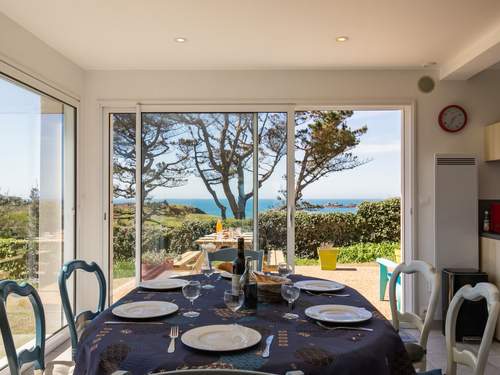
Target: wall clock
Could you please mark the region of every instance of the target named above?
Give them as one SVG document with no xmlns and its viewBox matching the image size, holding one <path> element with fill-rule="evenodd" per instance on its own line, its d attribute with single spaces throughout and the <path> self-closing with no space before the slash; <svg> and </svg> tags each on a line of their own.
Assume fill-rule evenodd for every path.
<svg viewBox="0 0 500 375">
<path fill-rule="evenodd" d="M 455 105 L 449 105 L 440 111 L 438 119 L 440 127 L 444 130 L 448 132 L 457 132 L 461 130 L 466 126 L 467 122 L 467 114 L 465 110 L 461 106 Z"/>
</svg>

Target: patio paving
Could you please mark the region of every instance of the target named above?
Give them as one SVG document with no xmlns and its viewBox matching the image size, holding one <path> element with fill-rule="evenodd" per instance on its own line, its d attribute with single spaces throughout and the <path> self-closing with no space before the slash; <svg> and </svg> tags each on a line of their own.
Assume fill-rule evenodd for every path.
<svg viewBox="0 0 500 375">
<path fill-rule="evenodd" d="M 320 266 L 295 266 L 295 272 L 299 274 L 331 280 L 339 282 L 349 286 L 355 289 L 371 302 L 386 318 L 390 319 L 390 308 L 388 300 L 388 293 L 386 292 L 386 301 L 379 301 L 379 266 L 375 263 L 363 263 L 361 264 L 338 264 L 335 271 L 321 270 Z"/>
</svg>

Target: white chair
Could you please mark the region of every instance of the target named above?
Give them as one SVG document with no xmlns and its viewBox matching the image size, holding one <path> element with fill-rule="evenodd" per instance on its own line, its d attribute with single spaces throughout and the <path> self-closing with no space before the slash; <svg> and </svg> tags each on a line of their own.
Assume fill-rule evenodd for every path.
<svg viewBox="0 0 500 375">
<path fill-rule="evenodd" d="M 450 303 L 446 318 L 445 331 L 447 351 L 447 375 L 456 375 L 457 369 L 457 364 L 462 364 L 471 368 L 474 375 L 483 375 L 487 362 L 488 356 L 500 310 L 500 293 L 496 286 L 490 283 L 479 283 L 474 287 L 467 285 L 461 288 L 455 295 Z M 459 310 L 465 300 L 477 301 L 482 298 L 486 298 L 489 316 L 477 355 L 468 350 L 459 350 L 456 346 L 456 323 Z"/>
<path fill-rule="evenodd" d="M 397 266 L 394 270 L 391 277 L 389 287 L 389 296 L 392 318 L 392 323 L 397 332 L 400 328 L 400 322 L 406 322 L 418 329 L 420 334 L 419 342 L 408 342 L 404 343 L 406 349 L 415 368 L 422 371 L 426 370 L 426 351 L 428 338 L 432 322 L 437 305 L 440 287 L 440 279 L 433 266 L 423 261 L 413 261 L 408 264 L 402 263 Z M 413 274 L 418 273 L 424 276 L 427 283 L 429 283 L 431 290 L 431 294 L 426 314 L 423 319 L 416 314 L 409 312 L 399 313 L 397 306 L 396 291 L 398 277 L 402 274 Z"/>
</svg>

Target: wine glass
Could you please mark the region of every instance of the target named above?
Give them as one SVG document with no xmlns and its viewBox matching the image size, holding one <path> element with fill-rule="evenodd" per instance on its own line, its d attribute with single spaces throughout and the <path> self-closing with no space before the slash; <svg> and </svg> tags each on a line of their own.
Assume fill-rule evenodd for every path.
<svg viewBox="0 0 500 375">
<path fill-rule="evenodd" d="M 241 290 L 238 291 L 238 294 L 233 294 L 233 290 L 226 290 L 224 293 L 224 301 L 226 305 L 233 313 L 239 310 L 242 306 L 244 302 L 244 292 Z"/>
<path fill-rule="evenodd" d="M 287 277 L 292 274 L 293 270 L 292 270 L 291 266 L 284 262 L 278 264 L 278 274 L 283 277 Z"/>
<path fill-rule="evenodd" d="M 211 263 L 209 259 L 207 249 L 208 251 L 208 245 L 204 245 L 206 246 L 203 246 L 203 251 L 202 253 L 204 257 L 203 263 L 201 267 L 201 273 L 205 275 L 208 279 L 208 282 L 201 287 L 204 289 L 212 289 L 215 287 L 209 283 L 211 275 L 215 272 L 215 271 L 211 265 Z"/>
<path fill-rule="evenodd" d="M 194 300 L 198 298 L 200 295 L 201 290 L 201 286 L 199 281 L 190 281 L 189 283 L 183 286 L 182 290 L 183 296 L 191 302 L 191 309 L 193 309 L 194 305 Z M 200 313 L 192 310 L 188 312 L 186 312 L 182 315 L 185 317 L 194 318 L 199 316 L 201 314 Z"/>
<path fill-rule="evenodd" d="M 297 319 L 299 316 L 296 314 L 292 313 L 293 308 L 293 304 L 298 298 L 300 294 L 300 288 L 296 286 L 293 284 L 282 284 L 281 289 L 281 294 L 283 298 L 287 301 L 288 301 L 289 311 L 289 312 L 284 314 L 283 317 L 287 319 Z"/>
</svg>

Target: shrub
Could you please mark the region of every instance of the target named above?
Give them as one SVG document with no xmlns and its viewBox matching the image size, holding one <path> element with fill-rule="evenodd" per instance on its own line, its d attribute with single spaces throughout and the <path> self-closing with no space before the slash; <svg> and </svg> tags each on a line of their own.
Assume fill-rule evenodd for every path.
<svg viewBox="0 0 500 375">
<path fill-rule="evenodd" d="M 400 199 L 394 198 L 376 202 L 364 202 L 359 205 L 356 215 L 359 221 L 358 226 L 360 233 L 360 241 L 365 242 L 400 241 L 400 224 L 401 220 Z"/>
<path fill-rule="evenodd" d="M 342 247 L 337 260 L 340 263 L 358 263 L 371 262 L 376 260 L 376 258 L 386 258 L 391 260 L 395 260 L 395 253 L 400 247 L 400 242 L 382 242 L 380 243 L 359 243 L 344 247 Z"/>
<path fill-rule="evenodd" d="M 29 277 L 35 277 L 38 275 L 30 275 L 30 270 L 36 273 L 37 267 L 37 253 L 35 245 L 32 241 L 7 238 L 0 238 L 0 260 L 3 260 L 0 264 L 0 278 L 21 279 L 26 279 Z"/>
</svg>

